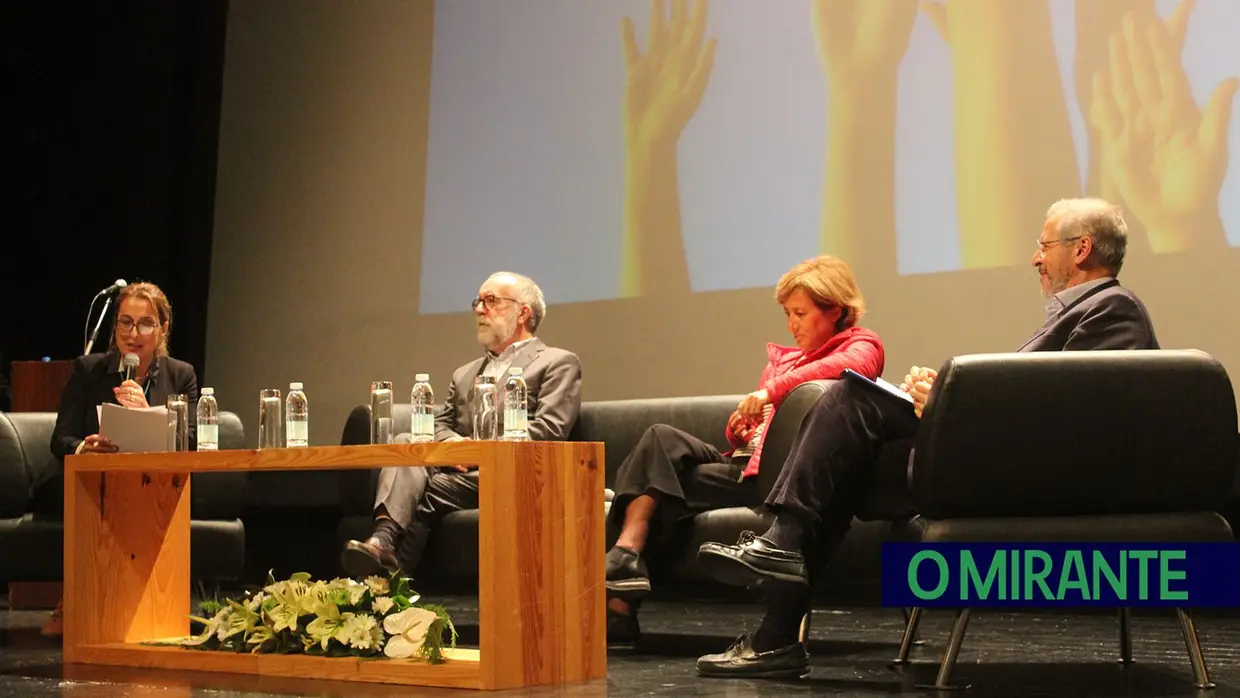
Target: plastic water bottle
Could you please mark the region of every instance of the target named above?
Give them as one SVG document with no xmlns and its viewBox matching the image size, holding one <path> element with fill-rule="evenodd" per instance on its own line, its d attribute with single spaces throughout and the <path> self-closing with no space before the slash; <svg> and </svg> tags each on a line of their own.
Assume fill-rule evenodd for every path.
<svg viewBox="0 0 1240 698">
<path fill-rule="evenodd" d="M 417 443 L 426 443 L 434 441 L 434 396 L 432 387 L 429 381 L 429 375 L 425 373 L 420 373 L 415 375 L 415 383 L 411 393 L 412 415 L 411 422 L 412 442 Z"/>
<path fill-rule="evenodd" d="M 197 441 L 197 451 L 213 451 L 218 450 L 218 404 L 214 395 L 213 387 L 203 387 L 196 407 Z"/>
<path fill-rule="evenodd" d="M 286 447 L 308 447 L 308 401 L 301 382 L 292 382 L 289 387 L 290 391 L 286 399 L 285 410 L 285 425 Z"/>
<path fill-rule="evenodd" d="M 523 377 L 523 370 L 518 367 L 511 367 L 509 371 L 509 376 L 503 388 L 503 405 L 504 413 L 502 439 L 506 441 L 530 441 L 528 430 L 528 420 L 526 399 L 527 393 L 527 387 Z"/>
</svg>

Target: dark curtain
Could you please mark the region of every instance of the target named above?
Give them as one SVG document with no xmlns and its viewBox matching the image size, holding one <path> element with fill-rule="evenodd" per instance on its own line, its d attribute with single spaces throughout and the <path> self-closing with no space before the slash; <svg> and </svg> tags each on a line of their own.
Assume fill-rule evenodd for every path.
<svg viewBox="0 0 1240 698">
<path fill-rule="evenodd" d="M 205 340 L 227 0 L 135 0 L 106 2 L 13 2 L 0 5 L 0 31 L 3 35 L 3 107 L 0 112 L 6 182 L 0 280 L 4 286 L 5 316 L 0 335 L 4 371 L 11 360 L 74 358 L 83 351 L 85 318 L 92 296 L 118 279 L 152 281 L 166 290 L 173 307 L 171 354 L 193 364 L 205 381 Z M 111 317 L 105 321 L 94 350 L 105 349 L 110 338 Z"/>
</svg>

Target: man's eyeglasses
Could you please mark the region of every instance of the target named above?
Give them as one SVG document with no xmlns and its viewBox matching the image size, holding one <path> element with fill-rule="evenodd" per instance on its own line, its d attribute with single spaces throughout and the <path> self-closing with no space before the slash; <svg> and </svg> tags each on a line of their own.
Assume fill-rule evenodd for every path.
<svg viewBox="0 0 1240 698">
<path fill-rule="evenodd" d="M 143 318 L 136 323 L 132 318 L 126 317 L 118 318 L 116 325 L 117 329 L 125 333 L 130 333 L 136 328 L 139 334 L 143 336 L 149 336 L 154 333 L 158 326 L 157 322 L 148 318 Z"/>
<path fill-rule="evenodd" d="M 1076 236 L 1074 237 L 1066 238 L 1048 241 L 1044 241 L 1039 238 L 1036 240 L 1037 248 L 1037 252 L 1043 253 L 1052 246 L 1060 243 L 1064 243 L 1074 241 L 1080 239 L 1085 236 Z"/>
<path fill-rule="evenodd" d="M 476 311 L 481 304 L 485 311 L 489 311 L 495 308 L 499 301 L 503 301 L 520 302 L 516 299 L 506 297 L 490 296 L 480 297 L 474 299 L 471 304 L 471 309 Z"/>
</svg>

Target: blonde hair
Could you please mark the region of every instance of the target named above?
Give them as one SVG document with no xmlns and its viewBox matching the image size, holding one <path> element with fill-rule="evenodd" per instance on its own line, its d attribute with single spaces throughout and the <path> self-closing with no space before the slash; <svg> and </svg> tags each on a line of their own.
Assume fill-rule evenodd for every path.
<svg viewBox="0 0 1240 698">
<path fill-rule="evenodd" d="M 147 301 L 155 308 L 162 333 L 158 350 L 159 355 L 168 355 L 168 341 L 171 331 L 172 310 L 169 302 L 163 291 L 153 283 L 145 282 L 140 282 L 125 286 L 119 293 L 116 306 L 118 310 L 125 300 L 132 298 Z M 114 343 L 119 347 L 119 336 L 114 335 Z"/>
<path fill-rule="evenodd" d="M 855 326 L 866 313 L 865 302 L 851 269 L 843 260 L 829 255 L 821 255 L 799 263 L 783 275 L 776 286 L 776 300 L 782 305 L 796 290 L 804 290 L 819 308 L 826 310 L 837 307 L 842 310 L 837 330 Z"/>
</svg>

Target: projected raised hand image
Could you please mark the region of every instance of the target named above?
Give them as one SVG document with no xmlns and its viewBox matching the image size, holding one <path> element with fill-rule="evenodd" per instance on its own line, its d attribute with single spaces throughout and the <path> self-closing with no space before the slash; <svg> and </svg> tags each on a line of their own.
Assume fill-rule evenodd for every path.
<svg viewBox="0 0 1240 698">
<path fill-rule="evenodd" d="M 950 81 L 930 77 L 944 93 L 939 100 L 950 100 L 953 113 L 954 169 L 946 174 L 954 175 L 960 269 L 1026 264 L 1029 259 L 1031 221 L 1041 221 L 1050 202 L 1066 196 L 1077 196 L 1081 189 L 1066 100 L 1059 72 L 1050 8 L 1045 0 L 1024 0 L 1020 2 L 978 2 L 970 0 L 923 0 L 922 9 L 952 57 Z"/>
<path fill-rule="evenodd" d="M 894 270 L 897 263 L 895 196 L 897 89 L 900 63 L 906 53 L 918 8 L 917 0 L 873 2 L 866 0 L 812 0 L 811 19 L 815 49 L 825 77 L 827 97 L 826 132 L 827 151 L 821 196 L 820 251 L 840 257 L 857 270 Z"/>
<path fill-rule="evenodd" d="M 624 57 L 627 75 L 624 102 L 625 177 L 625 244 L 621 263 L 621 295 L 627 297 L 649 294 L 671 294 L 689 292 L 690 284 L 681 229 L 678 187 L 677 148 L 682 131 L 697 110 L 711 75 L 716 40 L 705 41 L 707 1 L 698 0 L 690 10 L 685 2 L 676 2 L 669 21 L 665 19 L 661 2 L 653 3 L 645 52 L 639 48 L 632 21 L 627 15 L 623 20 Z"/>
<path fill-rule="evenodd" d="M 436 4 L 421 267 L 421 312 L 432 313 L 467 310 L 474 280 L 500 265 L 540 278 L 551 304 L 771 286 L 791 263 L 823 252 L 844 258 L 862 279 L 1026 265 L 1047 207 L 1060 197 L 1102 196 L 1124 207 L 1134 251 L 1164 253 L 1240 246 L 1240 179 L 1229 168 L 1229 153 L 1240 135 L 1233 104 L 1240 74 L 1240 4 L 1231 0 L 1023 0 L 1017 3 L 968 0 L 712 0 L 530 0 L 520 3 L 456 0 Z"/>
<path fill-rule="evenodd" d="M 1156 252 L 1172 252 L 1197 247 L 1219 247 L 1228 244 L 1216 206 L 1228 166 L 1227 139 L 1238 80 L 1231 77 L 1214 89 L 1202 110 L 1198 108 L 1179 57 L 1182 48 L 1184 16 L 1190 3 L 1184 2 L 1169 26 L 1147 13 L 1131 14 L 1123 18 L 1122 29 L 1110 38 L 1108 65 L 1093 75 L 1090 123 L 1098 130 L 1102 175 L 1134 217 L 1143 224 L 1151 248 Z"/>
</svg>

